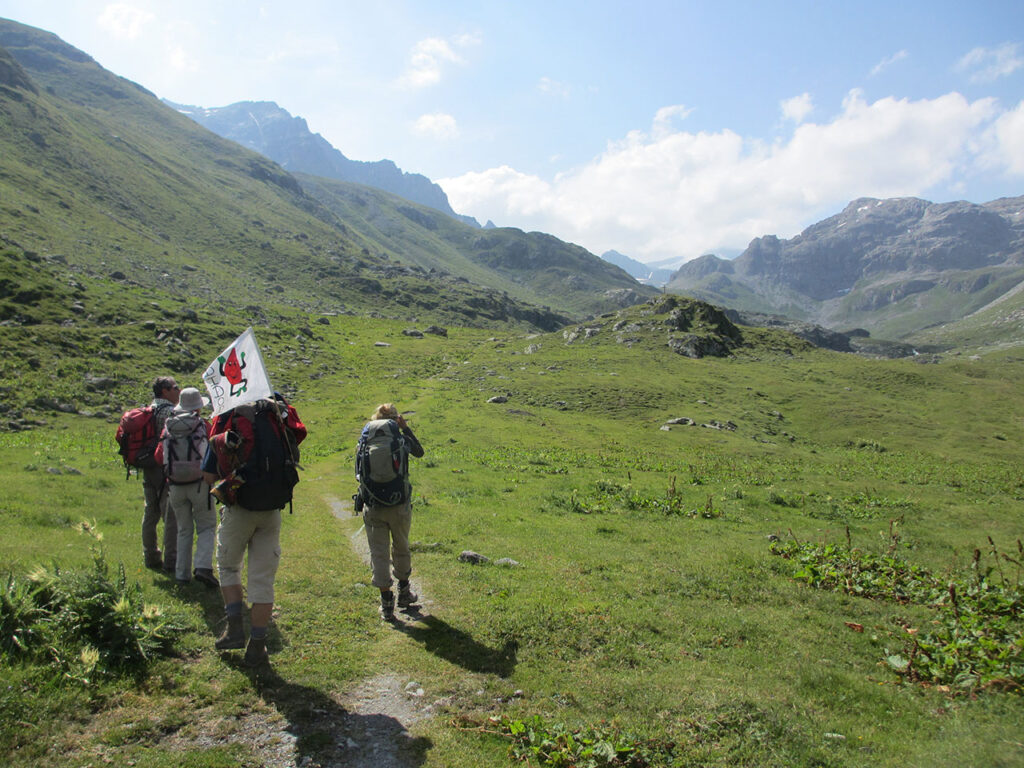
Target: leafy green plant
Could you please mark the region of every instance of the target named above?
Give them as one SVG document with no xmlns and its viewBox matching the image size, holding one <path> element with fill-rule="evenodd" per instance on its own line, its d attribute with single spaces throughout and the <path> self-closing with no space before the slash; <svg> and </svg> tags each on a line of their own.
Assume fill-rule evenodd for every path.
<svg viewBox="0 0 1024 768">
<path fill-rule="evenodd" d="M 847 544 L 771 543 L 771 552 L 793 561 L 798 566 L 793 575 L 813 587 L 864 597 L 925 606 L 935 610 L 935 617 L 923 631 L 901 622 L 902 652 L 887 653 L 886 662 L 891 669 L 909 681 L 955 687 L 958 691 L 975 691 L 987 688 L 1024 690 L 1024 589 L 1021 580 L 1021 564 L 1024 560 L 1024 547 L 1017 540 L 1018 558 L 999 552 L 990 538 L 993 565 L 982 566 L 980 549 L 976 549 L 969 571 L 940 578 L 927 569 L 907 562 L 895 552 L 896 534 L 886 554 L 865 553 Z M 1012 579 L 1002 572 L 1001 561 L 1018 566 Z"/>
<path fill-rule="evenodd" d="M 682 752 L 674 742 L 658 739 L 646 739 L 624 731 L 617 727 L 606 723 L 588 727 L 571 728 L 561 723 L 549 723 L 539 716 L 535 715 L 521 720 L 505 716 L 491 718 L 482 730 L 496 733 L 510 740 L 509 755 L 516 761 L 540 767 L 561 768 L 650 768 L 675 765 Z"/>
</svg>

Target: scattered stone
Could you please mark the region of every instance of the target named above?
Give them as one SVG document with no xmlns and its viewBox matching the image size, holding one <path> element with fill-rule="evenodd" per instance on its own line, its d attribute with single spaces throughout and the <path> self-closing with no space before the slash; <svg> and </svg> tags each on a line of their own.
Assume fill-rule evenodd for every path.
<svg viewBox="0 0 1024 768">
<path fill-rule="evenodd" d="M 718 421 L 711 421 L 711 422 L 700 425 L 705 428 L 715 429 L 729 431 L 734 431 L 737 429 L 737 425 L 733 422 L 729 421 L 723 423 Z"/>
<path fill-rule="evenodd" d="M 57 475 L 61 475 L 62 473 L 60 469 L 61 468 L 53 467 L 48 467 L 46 471 L 50 474 Z"/>
<path fill-rule="evenodd" d="M 76 468 L 72 467 L 63 467 L 63 474 L 74 475 L 82 475 L 82 472 Z"/>
<path fill-rule="evenodd" d="M 491 397 L 486 401 L 489 403 L 497 404 L 508 403 L 508 397 L 501 395 Z"/>
<path fill-rule="evenodd" d="M 375 347 L 390 347 L 391 345 L 390 343 L 377 341 L 374 344 Z"/>
<path fill-rule="evenodd" d="M 424 696 L 424 690 L 416 681 L 410 681 L 405 687 L 405 692 L 407 696 L 418 698 Z"/>
<path fill-rule="evenodd" d="M 446 328 L 439 326 L 435 325 L 431 325 L 424 329 L 424 333 L 442 336 L 447 338 L 448 332 Z"/>
<path fill-rule="evenodd" d="M 495 561 L 495 565 L 499 566 L 508 567 L 520 567 L 521 564 L 517 561 L 513 559 L 509 558 L 502 558 Z"/>
<path fill-rule="evenodd" d="M 459 554 L 458 559 L 460 562 L 464 562 L 476 565 L 477 564 L 482 564 L 489 563 L 490 559 L 471 550 L 465 550 Z"/>
<path fill-rule="evenodd" d="M 540 345 L 536 344 L 531 344 L 524 350 L 524 354 L 532 354 L 537 353 L 540 349 Z"/>
<path fill-rule="evenodd" d="M 427 543 L 417 541 L 410 543 L 410 551 L 415 552 L 428 552 L 441 550 L 442 546 L 440 542 Z"/>
<path fill-rule="evenodd" d="M 328 325 L 330 325 L 330 321 L 329 317 L 323 316 L 322 316 L 318 318 L 316 322 L 319 324 Z"/>
<path fill-rule="evenodd" d="M 423 338 L 424 334 L 417 329 L 412 328 L 410 329 L 405 329 L 402 331 L 403 335 L 416 338 Z"/>
<path fill-rule="evenodd" d="M 39 409 L 73 414 L 77 412 L 77 407 L 72 404 L 58 401 L 54 398 L 44 396 L 40 396 L 33 400 L 31 405 Z"/>
<path fill-rule="evenodd" d="M 696 422 L 692 419 L 687 417 L 679 417 L 670 419 L 665 422 L 666 425 L 676 425 L 695 426 Z"/>
<path fill-rule="evenodd" d="M 92 391 L 109 391 L 115 389 L 118 385 L 118 381 L 114 378 L 102 376 L 95 376 L 91 374 L 86 374 L 84 380 L 86 389 Z"/>
</svg>

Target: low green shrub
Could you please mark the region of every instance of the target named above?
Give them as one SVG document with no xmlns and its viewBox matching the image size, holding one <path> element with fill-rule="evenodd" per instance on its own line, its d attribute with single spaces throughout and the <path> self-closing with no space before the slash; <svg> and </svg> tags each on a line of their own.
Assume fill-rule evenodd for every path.
<svg viewBox="0 0 1024 768">
<path fill-rule="evenodd" d="M 49 568 L 39 567 L 21 579 L 10 573 L 0 594 L 0 650 L 4 657 L 52 669 L 71 679 L 86 683 L 96 678 L 143 674 L 153 659 L 173 654 L 174 637 L 187 627 L 159 606 L 144 602 L 140 585 L 128 581 L 123 564 L 118 564 L 116 576 L 112 576 L 99 542 L 102 538 L 92 525 L 82 522 L 80 530 L 94 538 L 92 568 L 80 570 L 66 570 L 55 564 Z"/>
<path fill-rule="evenodd" d="M 871 554 L 847 545 L 774 542 L 770 545 L 772 552 L 792 561 L 798 566 L 792 576 L 814 587 L 862 597 L 924 606 L 935 610 L 935 617 L 924 630 L 904 624 L 900 628 L 901 650 L 886 653 L 888 667 L 910 682 L 949 686 L 960 692 L 974 692 L 989 688 L 1024 691 L 1024 587 L 1021 580 L 1024 549 L 1018 539 L 1017 558 L 998 551 L 990 538 L 992 565 L 983 566 L 981 549 L 976 549 L 969 570 L 938 577 L 927 569 L 908 563 L 895 552 L 898 538 L 893 532 L 888 553 Z M 1009 577 L 1002 568 L 1004 561 L 1016 565 L 1015 574 Z"/>
</svg>

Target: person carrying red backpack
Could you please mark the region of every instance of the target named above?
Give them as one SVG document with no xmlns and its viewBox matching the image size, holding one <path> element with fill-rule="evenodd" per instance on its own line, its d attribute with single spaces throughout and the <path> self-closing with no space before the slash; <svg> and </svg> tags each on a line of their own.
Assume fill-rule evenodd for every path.
<svg viewBox="0 0 1024 768">
<path fill-rule="evenodd" d="M 226 616 L 226 628 L 214 645 L 219 650 L 246 648 L 244 664 L 252 668 L 268 661 L 266 639 L 274 601 L 274 583 L 281 553 L 280 542 L 281 511 L 291 500 L 293 487 L 298 481 L 298 446 L 308 433 L 295 409 L 277 392 L 274 397 L 238 406 L 215 417 L 211 430 L 210 444 L 201 468 L 212 492 L 223 503 L 217 537 L 217 561 Z M 243 625 L 243 609 L 246 595 L 251 603 L 251 627 L 247 643 Z M 247 557 L 247 586 L 243 592 L 241 572 Z"/>
<path fill-rule="evenodd" d="M 162 569 L 166 573 L 173 573 L 176 567 L 177 551 L 177 525 L 173 510 L 168 508 L 166 479 L 162 465 L 154 461 L 139 468 L 142 474 L 145 504 L 142 522 L 142 539 L 145 567 L 156 569 Z M 180 388 L 173 377 L 163 376 L 155 378 L 152 384 L 154 399 L 150 406 L 153 413 L 155 435 L 159 436 L 163 430 L 165 420 L 172 412 L 179 399 Z M 163 553 L 158 545 L 157 528 L 162 519 L 164 523 L 163 540 Z"/>
</svg>

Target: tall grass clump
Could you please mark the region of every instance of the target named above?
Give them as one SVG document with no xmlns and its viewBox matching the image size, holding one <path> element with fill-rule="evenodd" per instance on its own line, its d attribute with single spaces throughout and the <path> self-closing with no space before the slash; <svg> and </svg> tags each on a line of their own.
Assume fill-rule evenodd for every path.
<svg viewBox="0 0 1024 768">
<path fill-rule="evenodd" d="M 51 670 L 64 678 L 87 684 L 105 678 L 143 675 L 154 659 L 173 654 L 175 636 L 186 627 L 159 606 L 145 602 L 139 584 L 128 581 L 123 564 L 119 563 L 113 576 L 100 543 L 102 537 L 92 524 L 82 522 L 79 530 L 93 538 L 91 567 L 78 570 L 66 570 L 55 564 L 49 568 L 39 567 L 21 579 L 9 572 L 0 591 L 0 653 L 6 662 L 18 662 Z"/>
</svg>

